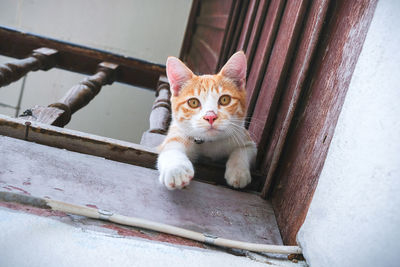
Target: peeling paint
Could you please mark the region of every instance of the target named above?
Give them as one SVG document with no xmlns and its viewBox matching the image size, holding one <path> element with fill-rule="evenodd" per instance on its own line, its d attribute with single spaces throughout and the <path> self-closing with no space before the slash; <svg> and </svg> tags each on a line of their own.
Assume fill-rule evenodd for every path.
<svg viewBox="0 0 400 267">
<path fill-rule="evenodd" d="M 154 235 L 150 235 L 134 229 L 130 229 L 123 227 L 118 226 L 114 224 L 103 224 L 102 227 L 116 231 L 118 235 L 125 236 L 137 237 L 151 240 L 155 241 L 164 242 L 175 244 L 195 247 L 204 248 L 204 247 L 201 243 L 197 242 L 187 239 L 167 234 L 159 233 L 154 233 Z"/>
</svg>

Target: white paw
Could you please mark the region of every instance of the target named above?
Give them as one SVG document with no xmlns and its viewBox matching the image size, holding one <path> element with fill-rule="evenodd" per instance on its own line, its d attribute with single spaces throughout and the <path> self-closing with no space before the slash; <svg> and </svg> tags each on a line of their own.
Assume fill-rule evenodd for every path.
<svg viewBox="0 0 400 267">
<path fill-rule="evenodd" d="M 159 170 L 160 172 L 159 180 L 163 184 L 170 190 L 177 189 L 181 189 L 189 184 L 194 175 L 194 171 L 192 163 L 186 159 L 179 161 L 162 166 L 164 167 Z"/>
<path fill-rule="evenodd" d="M 251 182 L 251 177 L 250 170 L 247 168 L 243 166 L 238 165 L 234 166 L 230 166 L 228 164 L 225 173 L 225 178 L 228 184 L 229 185 L 235 188 L 243 188 Z"/>
</svg>

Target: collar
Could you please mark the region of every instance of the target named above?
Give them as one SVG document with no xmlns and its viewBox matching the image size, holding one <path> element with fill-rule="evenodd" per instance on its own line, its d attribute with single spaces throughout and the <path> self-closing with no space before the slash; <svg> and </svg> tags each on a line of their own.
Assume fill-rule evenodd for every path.
<svg viewBox="0 0 400 267">
<path fill-rule="evenodd" d="M 204 139 L 197 137 L 189 136 L 188 138 L 190 141 L 195 143 L 196 144 L 202 144 L 206 141 Z"/>
<path fill-rule="evenodd" d="M 205 140 L 203 139 L 197 138 L 193 138 L 193 141 L 197 144 L 201 144 L 205 142 Z"/>
</svg>

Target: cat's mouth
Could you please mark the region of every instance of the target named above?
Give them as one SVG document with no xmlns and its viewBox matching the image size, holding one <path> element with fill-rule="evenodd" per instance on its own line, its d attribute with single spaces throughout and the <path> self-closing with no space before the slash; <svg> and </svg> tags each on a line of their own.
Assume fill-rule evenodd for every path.
<svg viewBox="0 0 400 267">
<path fill-rule="evenodd" d="M 207 131 L 205 131 L 207 135 L 215 135 L 219 133 L 220 131 L 221 133 L 221 130 L 216 128 L 215 126 L 210 126 L 205 130 Z"/>
<path fill-rule="evenodd" d="M 206 132 L 207 131 L 218 131 L 220 130 L 215 127 L 216 126 L 211 125 L 207 128 Z"/>
</svg>

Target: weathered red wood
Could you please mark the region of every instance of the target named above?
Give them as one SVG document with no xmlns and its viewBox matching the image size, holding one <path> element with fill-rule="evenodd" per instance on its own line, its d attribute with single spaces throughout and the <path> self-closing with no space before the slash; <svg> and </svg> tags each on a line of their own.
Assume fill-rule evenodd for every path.
<svg viewBox="0 0 400 267">
<path fill-rule="evenodd" d="M 272 195 L 272 202 L 283 239 L 286 244 L 296 244 L 296 235 L 305 218 L 319 178 L 345 97 L 357 60 L 362 48 L 377 2 L 376 0 L 366 0 L 352 1 L 341 0 L 332 2 L 328 10 L 328 19 L 323 31 L 323 40 L 318 46 L 316 57 L 312 64 L 313 68 L 312 72 L 308 77 L 306 88 L 301 100 L 301 105 L 295 113 L 295 122 L 290 130 L 276 174 L 276 180 Z"/>
<path fill-rule="evenodd" d="M 301 35 L 301 39 L 298 46 L 296 46 L 296 55 L 289 73 L 289 77 L 285 86 L 285 90 L 280 102 L 281 102 L 277 113 L 270 140 L 267 147 L 267 152 L 261 164 L 260 169 L 266 174 L 266 178 L 261 195 L 265 198 L 269 191 L 272 182 L 272 178 L 278 164 L 279 160 L 295 110 L 297 106 L 299 98 L 304 87 L 305 80 L 311 66 L 311 60 L 313 56 L 320 37 L 321 30 L 325 20 L 326 12 L 331 1 L 329 0 L 317 0 L 312 2 L 309 13 L 307 15 L 307 20 Z"/>
<path fill-rule="evenodd" d="M 265 139 L 266 139 L 270 124 L 273 118 L 275 106 L 281 90 L 282 84 L 286 76 L 286 72 L 292 57 L 293 52 L 302 24 L 307 5 L 309 1 L 308 0 L 290 1 L 286 4 L 282 20 L 279 26 L 279 30 L 276 38 L 270 59 L 268 63 L 266 73 L 262 82 L 259 94 L 256 96 L 253 94 L 252 98 L 257 97 L 257 102 L 253 111 L 249 130 L 252 134 L 254 140 L 258 145 L 260 151 L 264 152 Z"/>
<path fill-rule="evenodd" d="M 250 0 L 244 21 L 242 29 L 238 43 L 237 48 L 238 52 L 240 50 L 246 51 L 248 42 L 254 22 L 255 18 L 257 12 L 256 11 L 258 7 L 259 1 L 260 0 Z"/>
<path fill-rule="evenodd" d="M 199 12 L 200 2 L 199 0 L 193 0 L 188 20 L 182 45 L 181 48 L 180 55 L 180 59 L 185 62 L 187 62 L 187 58 L 188 54 L 192 41 L 192 37 L 195 30 L 195 23 L 198 12 Z"/>
<path fill-rule="evenodd" d="M 224 37 L 220 54 L 216 71 L 218 71 L 221 69 L 228 59 L 228 55 L 231 47 L 232 45 L 235 46 L 234 43 L 234 37 L 235 31 L 237 27 L 241 27 L 241 25 L 238 25 L 238 21 L 240 16 L 240 11 L 242 7 L 242 2 L 244 1 L 237 0 L 232 3 L 231 9 L 229 15 L 229 19 L 225 28 L 225 30 Z"/>
<path fill-rule="evenodd" d="M 249 3 L 248 1 L 241 1 L 241 5 L 239 7 L 238 13 L 238 17 L 235 22 L 236 23 L 232 26 L 233 28 L 233 32 L 232 39 L 227 47 L 226 51 L 224 55 L 224 58 L 219 67 L 222 68 L 223 66 L 230 57 L 236 52 L 243 49 L 237 49 L 238 43 L 241 36 L 242 31 L 246 17 L 247 12 Z"/>
<path fill-rule="evenodd" d="M 199 72 L 202 74 L 211 74 L 215 72 L 216 71 L 219 55 L 216 49 L 209 45 L 214 43 L 213 42 L 209 42 L 209 40 L 205 39 L 206 37 L 195 36 L 194 38 L 193 36 L 193 50 L 195 50 L 197 54 L 192 56 L 207 66 L 207 72 L 206 70 Z M 196 71 L 200 70 L 199 66 L 195 66 Z"/>
<path fill-rule="evenodd" d="M 190 68 L 196 73 L 202 74 L 206 74 L 215 73 L 217 69 L 218 59 L 220 55 L 222 47 L 223 37 L 224 32 L 209 27 L 205 27 L 201 25 L 198 25 L 195 33 L 192 38 L 192 42 L 187 59 L 188 62 L 193 62 L 193 65 L 188 64 L 189 68 Z"/>
<path fill-rule="evenodd" d="M 20 79 L 21 78 L 31 71 L 43 70 L 47 70 L 53 67 L 56 63 L 56 58 L 58 51 L 51 49 L 42 47 L 44 48 L 35 49 L 29 57 L 4 64 L 0 64 L 0 87 L 5 86 Z"/>
<path fill-rule="evenodd" d="M 191 15 L 196 18 L 190 17 L 186 31 L 193 32 L 185 35 L 184 45 L 182 48 L 181 57 L 194 72 L 200 74 L 208 74 L 217 72 L 223 52 L 224 54 L 229 47 L 229 46 L 224 45 L 225 40 L 230 40 L 226 37 L 232 21 L 232 9 L 241 1 L 223 0 L 219 1 L 205 1 L 193 2 L 192 6 Z"/>
<path fill-rule="evenodd" d="M 199 16 L 196 20 L 196 24 L 206 26 L 217 29 L 222 30 L 224 30 L 228 20 L 229 16 L 227 15 L 207 15 L 205 16 Z"/>
<path fill-rule="evenodd" d="M 160 75 L 165 75 L 165 67 L 161 65 L 151 63 L 140 60 L 103 51 L 56 40 L 32 34 L 25 33 L 0 26 L 0 54 L 11 57 L 20 58 L 24 58 L 28 55 L 35 49 L 42 47 L 47 47 L 58 51 L 56 68 L 59 68 L 71 71 L 90 75 L 94 73 L 101 62 L 110 62 L 120 66 L 119 75 L 115 77 L 116 81 L 153 90 L 155 90 Z"/>
<path fill-rule="evenodd" d="M 260 0 L 258 7 L 259 8 L 255 10 L 256 14 L 255 15 L 253 27 L 252 27 L 248 42 L 247 48 L 245 52 L 247 58 L 248 66 L 251 66 L 255 50 L 256 50 L 257 44 L 260 34 L 262 28 L 264 24 L 265 19 L 270 0 Z"/>
<path fill-rule="evenodd" d="M 249 67 L 248 78 L 246 86 L 247 92 L 247 100 L 249 108 L 248 115 L 251 115 L 260 87 L 271 52 L 282 14 L 283 9 L 284 5 L 284 1 L 280 0 L 271 0 L 258 42 L 256 47 L 254 59 Z"/>
<path fill-rule="evenodd" d="M 201 1 L 200 14 L 201 15 L 220 15 L 229 14 L 229 12 L 232 6 L 233 2 L 236 2 L 233 0 L 219 0 L 215 1 L 215 0 L 210 1 L 204 0 L 206 1 Z"/>
</svg>

